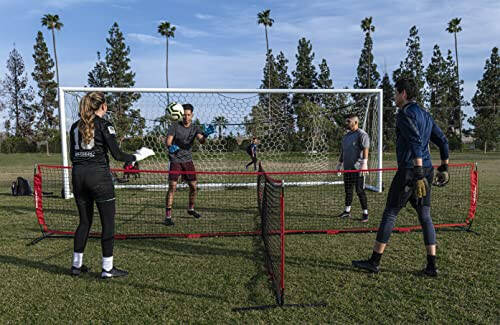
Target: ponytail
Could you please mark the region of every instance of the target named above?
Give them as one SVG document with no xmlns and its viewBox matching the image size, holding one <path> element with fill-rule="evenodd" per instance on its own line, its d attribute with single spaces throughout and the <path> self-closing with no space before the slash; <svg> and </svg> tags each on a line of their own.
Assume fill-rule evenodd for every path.
<svg viewBox="0 0 500 325">
<path fill-rule="evenodd" d="M 105 101 L 104 93 L 100 92 L 92 92 L 85 95 L 80 102 L 79 110 L 80 116 L 80 120 L 78 126 L 79 131 L 83 137 L 83 144 L 88 145 L 91 141 L 94 135 L 94 127 L 95 111 L 97 111 Z"/>
</svg>

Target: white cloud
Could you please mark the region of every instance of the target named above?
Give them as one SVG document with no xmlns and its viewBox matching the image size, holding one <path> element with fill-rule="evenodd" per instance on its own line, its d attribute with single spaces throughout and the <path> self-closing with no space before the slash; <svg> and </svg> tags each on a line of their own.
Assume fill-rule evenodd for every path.
<svg viewBox="0 0 500 325">
<path fill-rule="evenodd" d="M 150 44 L 155 45 L 164 44 L 165 40 L 162 38 L 146 34 L 136 33 L 128 33 L 127 36 L 130 40 L 141 42 L 139 43 Z M 169 43 L 172 42 L 171 40 Z"/>
<path fill-rule="evenodd" d="M 214 18 L 214 16 L 206 14 L 197 13 L 196 15 L 195 13 L 195 17 L 202 20 L 209 20 Z"/>
<path fill-rule="evenodd" d="M 174 25 L 176 26 L 176 30 L 175 32 L 180 34 L 185 37 L 190 38 L 205 37 L 210 36 L 212 35 L 208 32 L 202 30 L 196 29 L 191 28 L 183 25 Z"/>
</svg>

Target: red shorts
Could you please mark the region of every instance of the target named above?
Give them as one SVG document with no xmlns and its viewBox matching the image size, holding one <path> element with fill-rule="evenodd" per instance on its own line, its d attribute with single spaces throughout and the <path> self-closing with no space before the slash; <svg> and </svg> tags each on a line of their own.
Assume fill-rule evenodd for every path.
<svg viewBox="0 0 500 325">
<path fill-rule="evenodd" d="M 169 163 L 170 167 L 169 166 L 169 171 L 195 171 L 195 167 L 192 161 L 188 161 L 190 162 L 171 162 Z M 197 179 L 196 174 L 185 174 L 173 173 L 169 173 L 169 178 L 168 176 L 169 181 L 173 181 L 177 182 L 180 175 L 182 175 L 182 180 L 186 181 L 187 182 L 196 181 Z"/>
</svg>

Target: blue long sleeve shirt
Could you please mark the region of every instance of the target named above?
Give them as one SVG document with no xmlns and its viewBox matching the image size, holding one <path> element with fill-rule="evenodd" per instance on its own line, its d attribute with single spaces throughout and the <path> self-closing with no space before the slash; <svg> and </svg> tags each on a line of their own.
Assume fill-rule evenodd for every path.
<svg viewBox="0 0 500 325">
<path fill-rule="evenodd" d="M 431 167 L 432 165 L 430 154 L 428 146 L 430 140 L 439 147 L 441 160 L 445 160 L 449 158 L 449 150 L 448 141 L 446 137 L 428 112 L 422 109 L 415 102 L 410 102 L 401 109 L 396 116 L 396 148 L 398 168 L 414 168 L 414 158 L 422 158 L 423 163 L 423 167 Z"/>
</svg>

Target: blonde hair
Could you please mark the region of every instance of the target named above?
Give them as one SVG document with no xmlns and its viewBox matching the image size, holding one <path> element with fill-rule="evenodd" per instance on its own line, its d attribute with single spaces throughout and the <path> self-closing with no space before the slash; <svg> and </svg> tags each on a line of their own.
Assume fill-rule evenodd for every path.
<svg viewBox="0 0 500 325">
<path fill-rule="evenodd" d="M 88 145 L 91 141 L 93 137 L 94 131 L 94 125 L 95 113 L 105 102 L 105 98 L 104 93 L 100 92 L 90 92 L 84 96 L 80 102 L 79 110 L 80 116 L 80 120 L 78 126 L 79 131 L 83 136 L 83 144 Z"/>
</svg>

